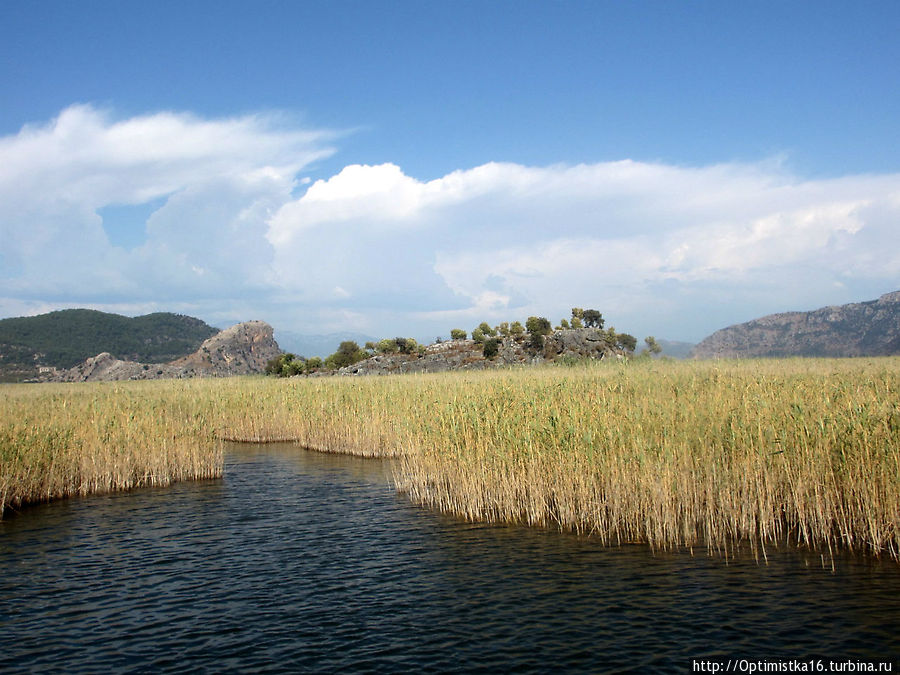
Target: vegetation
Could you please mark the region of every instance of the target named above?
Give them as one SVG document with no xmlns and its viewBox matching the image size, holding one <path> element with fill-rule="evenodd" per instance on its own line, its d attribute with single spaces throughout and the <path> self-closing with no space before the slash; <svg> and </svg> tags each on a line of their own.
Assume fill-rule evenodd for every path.
<svg viewBox="0 0 900 675">
<path fill-rule="evenodd" d="M 613 332 L 611 336 L 614 340 L 614 345 L 630 353 L 633 353 L 637 345 L 637 339 L 632 335 L 625 333 L 617 333 Z"/>
<path fill-rule="evenodd" d="M 497 356 L 499 352 L 500 341 L 496 338 L 489 338 L 484 341 L 483 346 L 483 353 L 484 357 L 490 360 Z"/>
<path fill-rule="evenodd" d="M 543 346 L 543 337 L 551 332 L 552 329 L 550 321 L 544 317 L 538 317 L 532 316 L 527 319 L 526 324 L 526 330 L 531 335 L 530 344 L 533 349 L 540 350 Z"/>
<path fill-rule="evenodd" d="M 452 388 L 445 377 L 434 415 L 425 416 L 397 472 L 398 486 L 418 502 L 472 519 L 551 525 L 593 534 L 610 543 L 647 542 L 656 547 L 707 546 L 727 554 L 743 541 L 762 553 L 771 544 L 849 548 L 898 558 L 900 535 L 900 359 L 859 363 L 854 361 L 715 363 L 636 363 L 459 376 Z"/>
<path fill-rule="evenodd" d="M 315 357 L 308 359 L 301 357 L 297 357 L 291 353 L 284 353 L 279 356 L 268 361 L 265 370 L 266 375 L 274 375 L 280 377 L 289 377 L 302 374 L 310 374 L 317 371 L 323 367 L 323 361 L 319 357 Z"/>
<path fill-rule="evenodd" d="M 2 319 L 0 323 L 0 367 L 6 369 L 25 366 L 32 369 L 35 365 L 34 354 L 41 354 L 40 364 L 62 368 L 69 368 L 104 351 L 122 359 L 149 362 L 166 362 L 195 352 L 204 340 L 220 332 L 197 318 L 168 313 L 156 313 L 133 318 L 86 309 L 74 309 L 51 312 L 40 316 Z"/>
<path fill-rule="evenodd" d="M 330 370 L 334 370 L 348 366 L 368 358 L 369 354 L 364 350 L 363 351 L 355 341 L 343 341 L 336 352 L 326 358 L 323 365 Z"/>
<path fill-rule="evenodd" d="M 604 324 L 604 320 L 601 313 L 598 311 L 593 309 L 589 309 L 583 311 L 583 319 L 585 327 L 592 327 L 602 329 Z"/>
<path fill-rule="evenodd" d="M 450 331 L 451 339 L 454 340 L 465 340 L 467 336 L 467 332 L 461 329 L 453 329 Z"/>
<path fill-rule="evenodd" d="M 485 337 L 494 337 L 497 335 L 498 329 L 492 328 L 487 322 L 483 322 L 477 327 L 482 333 Z"/>
<path fill-rule="evenodd" d="M 77 385 L 7 386 L 0 401 L 0 505 L 217 474 L 222 470 L 218 438 L 245 441 L 291 440 L 317 450 L 397 457 L 395 484 L 416 502 L 471 519 L 550 525 L 592 534 L 609 543 L 646 542 L 655 547 L 706 546 L 727 555 L 744 542 L 763 554 L 773 543 L 822 548 L 841 547 L 900 559 L 900 358 L 864 360 L 791 360 L 736 362 L 595 361 L 583 366 L 366 378 L 276 379 L 254 378 Z"/>
<path fill-rule="evenodd" d="M 213 402 L 197 385 L 198 379 L 118 383 L 100 383 L 69 385 L 3 385 L 0 400 L 0 511 L 23 503 L 145 486 L 166 485 L 174 481 L 218 477 L 223 471 L 222 445 L 211 422 L 214 415 Z"/>
</svg>

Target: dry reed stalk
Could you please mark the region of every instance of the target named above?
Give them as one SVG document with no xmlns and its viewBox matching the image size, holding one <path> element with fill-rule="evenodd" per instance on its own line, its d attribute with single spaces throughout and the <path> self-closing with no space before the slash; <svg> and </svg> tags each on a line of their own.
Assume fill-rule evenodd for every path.
<svg viewBox="0 0 900 675">
<path fill-rule="evenodd" d="M 609 543 L 646 542 L 655 547 L 704 546 L 727 554 L 743 542 L 765 555 L 766 545 L 786 543 L 817 548 L 840 547 L 899 558 L 900 532 L 900 358 L 877 359 L 670 363 L 655 362 L 428 375 L 277 380 L 260 378 L 11 389 L 2 402 L 0 494 L 5 503 L 203 475 L 221 472 L 221 453 L 182 472 L 173 457 L 190 457 L 190 447 L 214 447 L 216 437 L 248 441 L 288 440 L 322 451 L 397 457 L 395 482 L 413 501 L 467 518 L 549 525 L 590 533 Z M 141 448 L 139 470 L 127 447 Z"/>
<path fill-rule="evenodd" d="M 126 386 L 109 384 L 83 385 L 9 386 L 3 388 L 0 400 L 0 511 L 26 503 L 69 496 L 128 489 L 140 486 L 166 485 L 177 480 L 218 477 L 224 464 L 221 444 L 208 429 L 188 390 L 172 385 L 163 388 L 155 384 L 141 387 L 134 383 Z"/>
</svg>

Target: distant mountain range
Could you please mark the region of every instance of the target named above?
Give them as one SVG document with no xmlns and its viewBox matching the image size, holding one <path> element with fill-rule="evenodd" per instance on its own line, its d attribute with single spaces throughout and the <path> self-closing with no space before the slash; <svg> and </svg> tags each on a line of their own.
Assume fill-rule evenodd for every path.
<svg viewBox="0 0 900 675">
<path fill-rule="evenodd" d="M 167 362 L 193 353 L 206 340 L 220 331 L 195 318 L 171 313 L 155 313 L 133 318 L 87 309 L 71 309 L 30 317 L 0 319 L 0 381 L 12 381 L 34 378 L 42 367 L 62 369 L 71 367 L 102 352 L 107 352 L 119 359 L 144 362 Z"/>
<path fill-rule="evenodd" d="M 900 354 L 900 291 L 884 294 L 877 300 L 823 308 L 812 311 L 774 314 L 717 331 L 699 343 L 691 353 L 696 358 L 788 357 L 792 356 L 833 357 L 875 356 Z"/>
<path fill-rule="evenodd" d="M 276 329 L 275 337 L 279 345 L 284 351 L 308 358 L 315 357 L 324 358 L 336 352 L 341 342 L 346 341 L 353 341 L 361 346 L 370 341 L 378 341 L 374 337 L 359 333 L 349 332 L 341 332 L 319 335 L 298 333 Z"/>
<path fill-rule="evenodd" d="M 692 343 L 676 341 L 672 341 L 658 338 L 657 342 L 662 349 L 660 356 L 680 359 L 684 359 L 689 357 L 693 349 L 696 345 Z M 639 344 L 638 351 L 642 348 Z"/>
</svg>

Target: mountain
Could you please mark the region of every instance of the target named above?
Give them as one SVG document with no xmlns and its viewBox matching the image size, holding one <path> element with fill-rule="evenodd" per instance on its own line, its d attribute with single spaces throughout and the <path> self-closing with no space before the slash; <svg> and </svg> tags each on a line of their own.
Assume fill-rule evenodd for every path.
<svg viewBox="0 0 900 675">
<path fill-rule="evenodd" d="M 693 343 L 667 340 L 660 338 L 656 341 L 662 349 L 661 356 L 665 357 L 669 357 L 677 359 L 684 359 L 689 357 L 693 349 L 696 345 Z"/>
<path fill-rule="evenodd" d="M 0 379 L 9 381 L 36 377 L 40 367 L 69 368 L 101 352 L 108 352 L 115 357 L 127 360 L 153 362 L 169 361 L 191 353 L 199 347 L 204 340 L 218 333 L 217 329 L 196 318 L 172 313 L 155 313 L 133 318 L 87 309 L 59 310 L 34 317 L 11 318 L 0 320 Z"/>
<path fill-rule="evenodd" d="M 278 343 L 284 351 L 308 358 L 315 357 L 324 358 L 336 352 L 341 342 L 346 341 L 353 341 L 361 346 L 370 341 L 377 341 L 377 339 L 361 333 L 344 332 L 319 335 L 302 334 L 278 329 L 277 334 Z"/>
<path fill-rule="evenodd" d="M 136 380 L 201 377 L 221 377 L 261 373 L 265 371 L 266 362 L 282 353 L 274 339 L 272 326 L 262 321 L 250 321 L 238 324 L 220 332 L 204 341 L 197 351 L 167 363 L 142 363 L 119 359 L 106 352 L 87 359 L 82 363 L 71 368 L 53 374 L 50 379 L 61 382 Z"/>
<path fill-rule="evenodd" d="M 771 315 L 717 331 L 699 343 L 692 352 L 693 358 L 735 358 L 804 356 L 837 357 L 874 356 L 900 354 L 900 291 L 883 295 L 878 300 L 837 306 L 831 306 L 808 312 L 791 312 Z"/>
</svg>

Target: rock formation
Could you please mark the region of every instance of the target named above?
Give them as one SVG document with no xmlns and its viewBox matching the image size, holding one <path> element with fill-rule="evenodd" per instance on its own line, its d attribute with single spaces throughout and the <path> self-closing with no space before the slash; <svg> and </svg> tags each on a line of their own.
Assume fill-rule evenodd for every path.
<svg viewBox="0 0 900 675">
<path fill-rule="evenodd" d="M 273 337 L 273 328 L 263 321 L 250 321 L 235 325 L 207 339 L 195 353 L 168 363 L 158 364 L 146 364 L 116 359 L 108 353 L 102 353 L 73 368 L 56 373 L 50 380 L 67 382 L 132 380 L 199 377 L 219 377 L 263 373 L 267 361 L 279 355 L 281 351 Z"/>
<path fill-rule="evenodd" d="M 538 351 L 530 348 L 526 337 L 512 337 L 500 338 L 497 356 L 492 359 L 484 358 L 482 346 L 471 340 L 452 340 L 426 346 L 424 355 L 414 354 L 380 354 L 339 370 L 338 375 L 383 375 L 396 373 L 429 372 L 441 372 L 451 370 L 477 370 L 514 365 L 547 363 L 566 357 L 603 359 L 622 355 L 621 351 L 611 346 L 604 340 L 600 331 L 592 328 L 556 331 L 544 337 L 544 348 Z"/>
<path fill-rule="evenodd" d="M 878 300 L 823 308 L 809 312 L 791 312 L 771 315 L 717 331 L 699 343 L 692 352 L 693 358 L 736 358 L 806 356 L 837 357 L 872 356 L 900 354 L 900 291 L 881 296 Z"/>
</svg>

